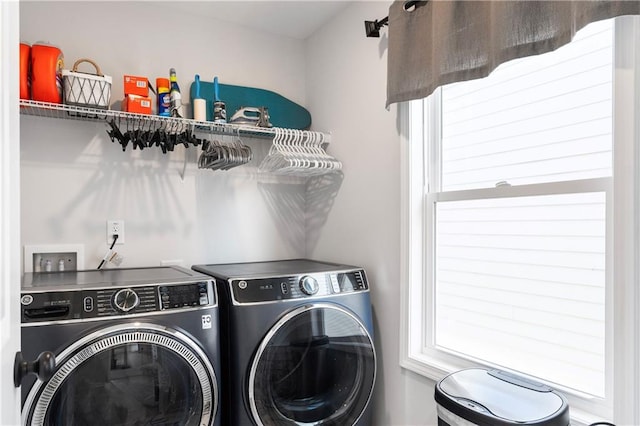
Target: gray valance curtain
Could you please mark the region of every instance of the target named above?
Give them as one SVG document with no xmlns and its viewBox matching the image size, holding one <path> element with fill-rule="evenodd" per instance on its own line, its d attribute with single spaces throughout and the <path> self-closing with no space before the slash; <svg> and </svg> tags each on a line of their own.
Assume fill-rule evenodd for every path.
<svg viewBox="0 0 640 426">
<path fill-rule="evenodd" d="M 389 22 L 387 106 L 393 103 L 427 97 L 439 86 L 459 81 L 485 77 L 500 64 L 512 59 L 544 53 L 555 49 L 569 42 L 577 31 L 589 23 L 622 15 L 640 14 L 640 0 L 614 1 L 473 1 L 431 0 L 411 11 L 404 10 L 405 1 L 397 0 L 389 8 Z"/>
</svg>

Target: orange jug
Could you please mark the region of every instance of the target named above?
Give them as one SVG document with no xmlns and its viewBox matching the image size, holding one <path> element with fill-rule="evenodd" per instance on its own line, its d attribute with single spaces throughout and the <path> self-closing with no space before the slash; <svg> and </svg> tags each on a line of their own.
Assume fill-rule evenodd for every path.
<svg viewBox="0 0 640 426">
<path fill-rule="evenodd" d="M 20 99 L 31 99 L 30 92 L 30 63 L 31 45 L 24 43 L 20 43 Z"/>
<path fill-rule="evenodd" d="M 62 103 L 62 87 L 61 72 L 64 65 L 63 55 L 61 50 L 55 46 L 48 44 L 38 43 L 31 46 L 31 67 L 32 79 L 31 83 L 32 99 L 38 101 L 54 103 Z"/>
</svg>

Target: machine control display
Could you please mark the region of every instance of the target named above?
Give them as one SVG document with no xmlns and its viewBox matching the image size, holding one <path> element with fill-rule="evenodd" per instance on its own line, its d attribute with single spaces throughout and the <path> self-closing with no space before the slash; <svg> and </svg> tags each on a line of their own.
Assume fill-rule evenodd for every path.
<svg viewBox="0 0 640 426">
<path fill-rule="evenodd" d="M 251 303 L 281 300 L 300 299 L 314 297 L 327 296 L 368 290 L 368 286 L 362 270 L 334 273 L 319 273 L 279 277 L 250 279 L 233 279 L 229 280 L 234 299 L 239 303 Z"/>
<path fill-rule="evenodd" d="M 350 292 L 364 290 L 368 288 L 367 284 L 363 277 L 361 271 L 357 271 L 352 273 L 341 273 L 335 274 L 335 282 L 339 290 L 335 292 Z M 332 281 L 332 285 L 334 286 L 334 290 L 336 290 L 336 286 L 334 285 L 334 281 Z"/>
<path fill-rule="evenodd" d="M 118 310 L 122 312 L 129 312 L 140 304 L 140 298 L 136 292 L 129 288 L 125 288 L 120 290 L 115 293 L 113 300 L 114 307 Z"/>
<path fill-rule="evenodd" d="M 21 296 L 22 323 L 29 323 L 66 320 L 95 319 L 127 315 L 150 314 L 169 309 L 185 309 L 216 304 L 216 302 L 211 281 L 198 282 L 140 286 L 104 288 L 100 289 L 77 289 L 79 290 L 24 293 Z"/>
<path fill-rule="evenodd" d="M 190 284 L 170 286 L 163 286 L 159 287 L 159 291 L 162 309 L 168 309 L 186 307 L 205 306 L 212 302 L 209 299 L 209 295 L 207 282 L 199 282 Z"/>
</svg>

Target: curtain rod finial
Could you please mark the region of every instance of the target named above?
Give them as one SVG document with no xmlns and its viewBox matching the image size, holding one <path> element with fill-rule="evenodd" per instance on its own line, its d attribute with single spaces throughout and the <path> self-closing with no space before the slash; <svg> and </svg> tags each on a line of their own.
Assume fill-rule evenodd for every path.
<svg viewBox="0 0 640 426">
<path fill-rule="evenodd" d="M 365 25 L 365 31 L 367 37 L 380 37 L 379 30 L 385 25 L 389 25 L 388 22 L 389 18 L 388 16 L 380 20 L 370 21 L 364 21 Z M 429 0 L 423 0 L 419 1 L 406 1 L 403 7 L 404 7 L 405 11 L 410 12 L 426 4 Z"/>
<path fill-rule="evenodd" d="M 369 37 L 380 37 L 380 33 L 379 31 L 382 26 L 377 20 L 374 21 L 364 21 L 365 27 L 366 36 Z"/>
</svg>

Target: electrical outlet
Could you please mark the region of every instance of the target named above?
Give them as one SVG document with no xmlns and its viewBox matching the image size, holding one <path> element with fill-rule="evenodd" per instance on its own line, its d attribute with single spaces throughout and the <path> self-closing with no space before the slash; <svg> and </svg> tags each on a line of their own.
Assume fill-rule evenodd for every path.
<svg viewBox="0 0 640 426">
<path fill-rule="evenodd" d="M 113 241 L 114 235 L 117 234 L 118 238 L 115 244 L 124 244 L 125 238 L 124 220 L 107 220 L 107 244 L 111 245 Z"/>
</svg>

